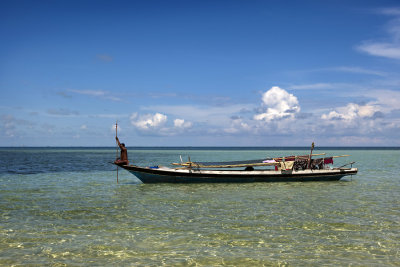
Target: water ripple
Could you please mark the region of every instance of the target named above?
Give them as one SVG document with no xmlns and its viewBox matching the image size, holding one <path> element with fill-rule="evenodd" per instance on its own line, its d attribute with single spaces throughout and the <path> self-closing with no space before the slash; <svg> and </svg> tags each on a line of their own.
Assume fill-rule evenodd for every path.
<svg viewBox="0 0 400 267">
<path fill-rule="evenodd" d="M 166 184 L 144 185 L 127 172 L 119 172 L 120 184 L 116 185 L 114 169 L 102 169 L 102 163 L 98 163 L 99 170 L 86 170 L 82 167 L 53 167 L 58 171 L 46 171 L 48 159 L 36 173 L 28 168 L 22 174 L 3 172 L 0 176 L 0 266 L 21 265 L 61 265 L 84 266 L 88 265 L 145 266 L 258 266 L 319 265 L 398 266 L 400 242 L 400 198 L 400 183 L 397 169 L 391 162 L 399 157 L 399 151 L 352 151 L 361 171 L 352 179 L 336 182 L 293 183 L 215 184 L 194 184 L 170 185 Z M 172 161 L 176 154 L 188 151 L 160 151 L 162 161 Z M 206 159 L 221 156 L 221 150 L 216 156 L 212 152 L 196 151 L 196 157 Z M 88 158 L 107 158 L 109 151 L 103 151 L 101 155 L 89 155 Z M 224 154 L 226 158 L 236 158 L 241 152 L 233 153 L 229 151 Z M 142 161 L 150 162 L 150 152 L 142 152 Z M 371 167 L 370 163 L 378 155 L 381 163 Z M 40 161 L 35 161 L 28 166 L 36 168 Z M 256 151 L 255 159 L 266 152 Z M 66 166 L 73 165 L 75 161 L 71 160 Z"/>
</svg>

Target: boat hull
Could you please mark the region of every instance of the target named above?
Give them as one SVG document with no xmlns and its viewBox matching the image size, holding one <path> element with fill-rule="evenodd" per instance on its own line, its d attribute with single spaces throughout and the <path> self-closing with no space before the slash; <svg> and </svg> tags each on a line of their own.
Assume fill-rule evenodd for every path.
<svg viewBox="0 0 400 267">
<path fill-rule="evenodd" d="M 163 168 L 148 168 L 131 165 L 120 166 L 133 174 L 144 183 L 238 183 L 261 182 L 297 182 L 320 181 L 336 181 L 347 175 L 353 175 L 357 173 L 357 168 L 317 170 L 285 171 L 261 170 L 248 171 L 236 170 L 187 170 L 189 169 L 180 170 L 162 167 Z"/>
</svg>

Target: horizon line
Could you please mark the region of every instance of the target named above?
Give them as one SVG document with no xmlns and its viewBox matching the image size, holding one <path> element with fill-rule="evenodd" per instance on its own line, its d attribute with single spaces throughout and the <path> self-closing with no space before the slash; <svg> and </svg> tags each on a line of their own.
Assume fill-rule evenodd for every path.
<svg viewBox="0 0 400 267">
<path fill-rule="evenodd" d="M 293 145 L 295 146 L 127 146 L 127 148 L 310 148 L 310 146 L 299 146 Z M 116 148 L 116 146 L 0 146 L 0 148 Z M 339 146 L 330 145 L 326 146 L 315 146 L 315 149 L 324 148 L 395 148 L 400 149 L 400 146 Z"/>
</svg>

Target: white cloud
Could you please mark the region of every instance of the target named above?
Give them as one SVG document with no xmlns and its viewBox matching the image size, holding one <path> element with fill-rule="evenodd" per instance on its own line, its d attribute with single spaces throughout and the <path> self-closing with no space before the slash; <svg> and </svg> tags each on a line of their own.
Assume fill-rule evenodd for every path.
<svg viewBox="0 0 400 267">
<path fill-rule="evenodd" d="M 313 90 L 330 89 L 335 87 L 335 85 L 334 84 L 324 83 L 316 83 L 314 84 L 310 84 L 298 85 L 294 85 L 290 87 L 291 89 L 300 90 Z"/>
<path fill-rule="evenodd" d="M 278 87 L 274 85 L 271 89 L 264 93 L 262 97 L 263 105 L 266 109 L 265 112 L 255 115 L 253 119 L 260 121 L 264 121 L 268 122 L 279 119 L 290 118 L 294 118 L 296 113 L 300 112 L 300 108 L 297 97 Z"/>
<path fill-rule="evenodd" d="M 360 101 L 370 101 L 363 104 L 355 103 L 349 98 L 348 103 L 330 110 L 325 107 L 315 108 L 304 117 L 300 112 L 300 103 L 296 96 L 279 87 L 272 87 L 261 95 L 261 106 L 257 109 L 256 105 L 246 104 L 239 104 L 223 106 L 192 106 L 186 105 L 172 106 L 154 106 L 140 107 L 148 113 L 132 113 L 131 118 L 131 123 L 137 130 L 139 134 L 158 136 L 195 135 L 203 137 L 208 135 L 213 137 L 242 138 L 250 143 L 254 140 L 258 140 L 262 137 L 269 137 L 273 140 L 283 139 L 289 136 L 301 142 L 305 140 L 316 140 L 320 138 L 322 142 L 334 144 L 336 139 L 347 136 L 359 136 L 365 140 L 369 140 L 377 136 L 382 140 L 389 138 L 400 126 L 395 110 L 400 106 L 400 93 L 394 91 L 382 92 L 382 90 L 363 90 L 358 88 L 359 94 L 353 93 Z M 354 89 L 354 85 L 347 85 L 344 96 L 348 97 L 349 92 L 348 88 Z M 243 109 L 250 110 L 255 113 L 241 113 Z M 322 83 L 314 86 L 324 86 L 328 87 L 331 85 Z M 332 87 L 340 84 L 332 84 Z M 363 96 L 360 100 L 361 91 Z"/>
<path fill-rule="evenodd" d="M 322 114 L 320 124 L 324 132 L 332 137 L 335 136 L 339 137 L 342 136 L 355 136 L 372 138 L 379 135 L 382 140 L 385 134 L 389 134 L 394 129 L 399 128 L 399 124 L 394 120 L 385 119 L 385 115 L 378 105 L 370 103 L 363 105 L 352 103 L 350 103 L 345 106 L 340 107 L 326 114 Z"/>
<path fill-rule="evenodd" d="M 400 59 L 400 44 L 394 43 L 366 43 L 364 44 L 359 46 L 358 48 L 362 51 L 374 56 L 378 56 L 390 58 L 395 59 Z"/>
<path fill-rule="evenodd" d="M 225 132 L 231 134 L 235 134 L 243 132 L 249 132 L 253 129 L 252 128 L 249 124 L 250 123 L 245 122 L 242 118 L 238 117 L 235 117 L 231 118 L 231 124 L 229 128 L 225 128 L 224 131 Z"/>
<path fill-rule="evenodd" d="M 172 124 L 168 122 L 168 118 L 166 114 L 158 113 L 140 115 L 137 113 L 133 113 L 130 118 L 132 124 L 135 128 L 141 132 L 146 133 L 157 135 L 169 136 L 179 134 L 184 132 L 192 127 L 192 122 L 186 121 L 183 119 L 178 118 L 174 120 Z"/>
<path fill-rule="evenodd" d="M 28 130 L 30 132 L 34 129 L 35 123 L 27 120 L 21 119 L 19 119 L 10 114 L 5 114 L 7 115 L 1 115 L 0 118 L 0 136 L 4 134 L 5 136 L 10 138 L 20 136 L 23 129 Z"/>
<path fill-rule="evenodd" d="M 4 132 L 7 137 L 14 137 L 15 133 L 16 126 L 15 125 L 15 118 L 11 115 L 4 115 L 1 117 L 2 127 L 3 129 L 4 127 Z"/>
<path fill-rule="evenodd" d="M 87 130 L 87 125 L 84 124 L 80 126 L 80 129 L 83 130 Z"/>
<path fill-rule="evenodd" d="M 387 76 L 387 73 L 380 71 L 368 69 L 363 68 L 359 67 L 354 67 L 343 66 L 339 67 L 335 67 L 330 69 L 330 70 L 335 71 L 352 73 L 363 74 L 373 75 L 380 76 Z M 327 70 L 329 70 L 328 68 Z"/>
<path fill-rule="evenodd" d="M 100 98 L 114 101 L 118 102 L 123 100 L 122 99 L 118 97 L 112 95 L 112 93 L 106 91 L 100 90 L 80 90 L 70 89 L 69 92 L 72 92 L 77 94 Z"/>
<path fill-rule="evenodd" d="M 114 118 L 112 119 L 119 118 L 125 118 L 130 116 L 127 114 L 113 114 L 107 113 L 109 114 L 93 114 L 87 115 L 88 117 L 93 118 Z"/>
<path fill-rule="evenodd" d="M 364 105 L 362 106 L 358 106 L 358 115 L 362 118 L 370 118 L 374 116 L 374 115 L 378 110 L 378 108 L 374 106 L 370 105 Z"/>
<path fill-rule="evenodd" d="M 338 145 L 339 144 L 343 146 L 377 146 L 382 145 L 382 141 L 383 141 L 380 137 L 374 136 L 362 136 L 358 135 L 348 135 L 340 136 L 328 137 L 326 138 L 326 142 L 327 144 L 331 144 Z"/>
<path fill-rule="evenodd" d="M 142 108 L 143 110 L 156 111 L 168 114 L 178 118 L 184 116 L 187 120 L 201 123 L 205 123 L 211 127 L 229 126 L 230 118 L 233 114 L 238 114 L 245 110 L 253 110 L 255 106 L 247 104 L 234 104 L 236 105 L 216 106 L 201 106 L 185 105 L 169 106 L 171 105 L 150 106 Z"/>
<path fill-rule="evenodd" d="M 366 92 L 365 91 L 365 96 L 376 99 L 373 101 L 371 101 L 371 104 L 378 106 L 379 106 L 380 111 L 387 113 L 400 108 L 400 93 L 399 91 L 387 90 L 370 90 Z"/>
<path fill-rule="evenodd" d="M 388 8 L 386 9 L 381 9 L 379 13 L 390 16 L 395 16 L 395 18 L 389 21 L 385 29 L 389 36 L 386 41 L 367 41 L 357 47 L 361 51 L 370 54 L 370 55 L 384 57 L 394 59 L 400 59 L 400 8 Z"/>
<path fill-rule="evenodd" d="M 164 126 L 167 121 L 167 116 L 163 114 L 159 113 L 151 114 L 147 114 L 139 116 L 137 115 L 139 114 L 133 113 L 131 117 L 131 123 L 136 127 L 141 130 L 157 129 L 162 127 L 163 126 Z"/>
<path fill-rule="evenodd" d="M 175 119 L 174 122 L 174 127 L 183 129 L 188 128 L 189 128 L 193 125 L 192 124 L 191 122 L 187 122 L 183 119 Z"/>
<path fill-rule="evenodd" d="M 400 8 L 383 8 L 378 11 L 380 11 L 379 13 L 387 15 L 395 15 L 400 16 Z"/>
<path fill-rule="evenodd" d="M 83 95 L 94 96 L 98 97 L 101 96 L 105 96 L 106 94 L 106 92 L 101 90 L 79 90 L 72 89 L 68 90 L 68 91 L 79 94 Z"/>
<path fill-rule="evenodd" d="M 352 103 L 350 103 L 344 107 L 340 107 L 333 111 L 327 114 L 324 114 L 320 117 L 325 120 L 341 120 L 347 122 L 351 122 L 357 119 L 362 118 L 372 118 L 375 114 L 375 113 L 379 111 L 378 107 L 369 104 L 365 105 L 360 105 Z"/>
</svg>

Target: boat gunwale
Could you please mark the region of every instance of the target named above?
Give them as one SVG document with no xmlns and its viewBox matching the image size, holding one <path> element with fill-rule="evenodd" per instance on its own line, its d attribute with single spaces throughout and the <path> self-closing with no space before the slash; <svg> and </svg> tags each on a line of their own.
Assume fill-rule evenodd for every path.
<svg viewBox="0 0 400 267">
<path fill-rule="evenodd" d="M 165 167 L 154 168 L 146 167 L 142 167 L 134 165 L 121 165 L 119 166 L 130 172 L 138 172 L 157 175 L 163 176 L 184 177 L 193 177 L 197 178 L 201 177 L 210 178 L 217 178 L 226 177 L 235 178 L 258 177 L 299 177 L 317 177 L 321 176 L 325 177 L 343 175 L 343 176 L 357 174 L 358 170 L 357 168 L 338 168 L 334 169 L 312 170 L 309 169 L 296 171 L 290 170 L 275 171 L 273 170 L 254 170 L 250 171 L 240 170 L 209 170 L 187 169 L 176 169 L 170 168 L 164 169 Z"/>
</svg>

